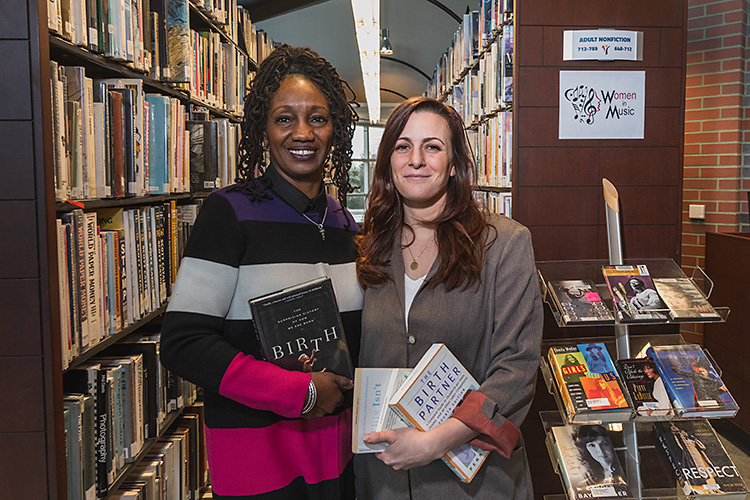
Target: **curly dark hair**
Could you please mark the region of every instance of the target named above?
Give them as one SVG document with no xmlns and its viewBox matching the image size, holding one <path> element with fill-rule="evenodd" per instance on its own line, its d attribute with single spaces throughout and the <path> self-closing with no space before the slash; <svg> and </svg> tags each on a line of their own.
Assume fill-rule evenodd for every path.
<svg viewBox="0 0 750 500">
<path fill-rule="evenodd" d="M 258 180 L 265 164 L 264 157 L 263 135 L 266 125 L 271 101 L 284 78 L 291 74 L 301 75 L 310 80 L 323 93 L 329 106 L 334 132 L 329 164 L 326 169 L 338 191 L 338 200 L 345 208 L 347 194 L 353 190 L 349 182 L 349 170 L 351 162 L 354 125 L 358 117 L 346 96 L 346 88 L 351 89 L 327 60 L 308 48 L 291 46 L 284 44 L 275 49 L 261 64 L 245 98 L 242 134 L 238 149 L 239 162 L 235 188 L 247 193 L 253 201 L 269 197 L 266 185 Z"/>
</svg>

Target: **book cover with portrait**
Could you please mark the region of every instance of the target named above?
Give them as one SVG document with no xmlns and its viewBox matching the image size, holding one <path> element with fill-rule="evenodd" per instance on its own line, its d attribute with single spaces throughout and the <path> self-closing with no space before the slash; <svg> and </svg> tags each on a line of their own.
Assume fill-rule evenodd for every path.
<svg viewBox="0 0 750 500">
<path fill-rule="evenodd" d="M 631 496 L 625 474 L 612 441 L 606 428 L 601 425 L 572 425 L 570 426 L 554 426 L 552 430 L 560 472 L 570 500 L 587 500 L 601 498 L 625 498 Z"/>
<path fill-rule="evenodd" d="M 669 320 L 668 309 L 656 290 L 646 265 L 623 265 L 621 266 L 604 266 L 602 271 L 613 301 L 618 319 L 623 322 L 656 322 Z"/>
<path fill-rule="evenodd" d="M 679 420 L 655 423 L 655 431 L 680 486 L 685 494 L 690 497 L 697 495 L 720 495 L 726 499 L 744 498 L 747 493 L 747 486 L 709 422 L 703 419 Z"/>
<path fill-rule="evenodd" d="M 669 309 L 669 315 L 673 321 L 720 321 L 721 317 L 716 311 L 691 279 L 684 277 L 682 278 L 654 278 L 653 283 L 658 293 Z"/>
<path fill-rule="evenodd" d="M 569 415 L 574 420 L 585 419 L 587 414 L 606 412 L 609 420 L 629 419 L 632 412 L 632 406 L 626 394 L 627 390 L 621 380 L 605 345 L 599 342 L 588 343 L 565 346 L 552 346 L 548 352 L 548 360 L 563 402 Z"/>
<path fill-rule="evenodd" d="M 696 344 L 682 344 L 680 345 L 653 346 L 647 350 L 647 355 L 654 360 L 662 377 L 676 414 L 681 417 L 734 417 L 738 410 L 738 405 L 722 380 L 717 369 L 701 347 Z"/>
<path fill-rule="evenodd" d="M 673 413 L 668 394 L 655 363 L 649 358 L 632 358 L 616 360 L 617 367 L 621 377 L 627 389 L 634 407 L 638 415 L 652 417 L 662 416 L 666 417 Z"/>
</svg>

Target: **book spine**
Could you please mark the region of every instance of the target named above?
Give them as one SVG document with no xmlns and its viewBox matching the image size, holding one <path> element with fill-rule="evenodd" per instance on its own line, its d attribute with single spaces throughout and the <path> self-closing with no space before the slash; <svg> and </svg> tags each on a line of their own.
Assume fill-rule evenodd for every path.
<svg viewBox="0 0 750 500">
<path fill-rule="evenodd" d="M 674 443 L 672 436 L 668 436 L 668 432 L 661 431 L 657 433 L 658 439 L 666 455 L 676 477 L 678 484 L 682 489 L 685 494 L 689 494 L 691 490 L 690 485 L 686 482 L 684 477 L 682 474 L 681 466 L 675 455 L 677 451 L 676 443 Z"/>
<path fill-rule="evenodd" d="M 110 455 L 109 445 L 111 438 L 111 415 L 109 411 L 109 398 L 110 396 L 106 370 L 102 369 L 98 370 L 96 398 L 96 428 L 95 432 L 96 440 L 96 461 L 97 495 L 101 497 L 106 495 L 109 487 Z"/>
</svg>

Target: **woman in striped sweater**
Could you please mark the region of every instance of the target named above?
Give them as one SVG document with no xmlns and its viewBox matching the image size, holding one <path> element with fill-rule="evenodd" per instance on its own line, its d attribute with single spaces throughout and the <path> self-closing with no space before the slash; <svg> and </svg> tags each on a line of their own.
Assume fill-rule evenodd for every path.
<svg viewBox="0 0 750 500">
<path fill-rule="evenodd" d="M 362 293 L 356 279 L 354 238 L 359 229 L 345 207 L 346 194 L 351 190 L 348 179 L 355 114 L 346 97 L 344 83 L 330 63 L 308 49 L 282 46 L 262 62 L 246 100 L 240 148 L 241 169 L 238 183 L 213 193 L 205 200 L 186 248 L 162 329 L 161 361 L 168 369 L 204 388 L 207 448 L 214 499 L 303 499 L 354 500 L 351 466 L 351 380 L 332 373 L 287 371 L 262 359 L 247 301 L 251 298 L 324 275 L 332 278 L 349 346 L 356 361 L 359 345 Z M 338 199 L 325 195 L 323 180 L 327 171 L 338 189 Z"/>
</svg>

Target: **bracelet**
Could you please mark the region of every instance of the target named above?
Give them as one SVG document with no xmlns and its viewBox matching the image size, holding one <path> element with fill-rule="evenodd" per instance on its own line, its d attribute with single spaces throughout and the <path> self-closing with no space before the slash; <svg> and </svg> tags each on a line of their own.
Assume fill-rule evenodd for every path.
<svg viewBox="0 0 750 500">
<path fill-rule="evenodd" d="M 317 390 L 314 383 L 311 379 L 308 388 L 308 392 L 305 405 L 302 407 L 301 415 L 307 414 L 315 407 L 317 399 Z"/>
</svg>

